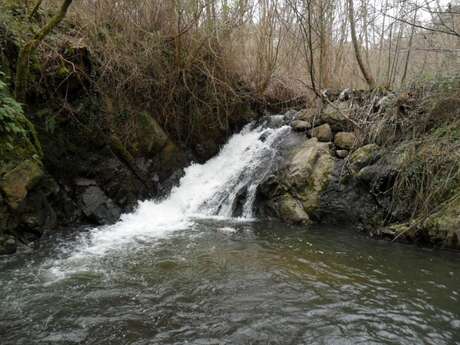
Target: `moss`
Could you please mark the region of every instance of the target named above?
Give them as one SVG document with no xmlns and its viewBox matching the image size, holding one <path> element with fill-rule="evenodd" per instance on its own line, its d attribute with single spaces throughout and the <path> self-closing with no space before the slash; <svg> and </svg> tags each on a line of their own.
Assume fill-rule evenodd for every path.
<svg viewBox="0 0 460 345">
<path fill-rule="evenodd" d="M 62 66 L 57 70 L 56 74 L 58 78 L 64 79 L 70 76 L 71 75 L 71 71 L 65 66 Z"/>
<path fill-rule="evenodd" d="M 361 147 L 352 153 L 349 160 L 351 169 L 354 174 L 356 174 L 363 168 L 375 162 L 379 158 L 378 155 L 379 146 L 375 144 L 369 144 Z"/>
<path fill-rule="evenodd" d="M 43 176 L 44 172 L 41 162 L 34 159 L 28 159 L 20 162 L 13 168 L 3 175 L 0 181 L 0 188 L 5 196 L 8 203 L 11 208 L 16 209 L 25 198 L 29 190 L 31 190 Z"/>
<path fill-rule="evenodd" d="M 440 242 L 447 247 L 456 248 L 460 249 L 460 187 L 454 194 L 454 196 L 440 206 L 440 210 L 429 216 L 423 223 L 421 227 L 422 231 L 426 232 L 429 237 Z"/>
</svg>

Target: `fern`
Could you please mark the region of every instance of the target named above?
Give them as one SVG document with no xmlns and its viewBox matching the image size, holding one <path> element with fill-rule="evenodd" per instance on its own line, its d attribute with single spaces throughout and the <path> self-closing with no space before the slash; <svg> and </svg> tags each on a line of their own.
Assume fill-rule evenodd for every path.
<svg viewBox="0 0 460 345">
<path fill-rule="evenodd" d="M 0 72 L 0 135 L 5 135 L 8 141 L 12 141 L 15 137 L 20 136 L 26 136 L 27 132 L 24 127 L 24 115 L 23 110 L 20 104 L 13 98 L 9 95 L 8 86 L 2 79 L 5 76 L 4 73 Z"/>
</svg>

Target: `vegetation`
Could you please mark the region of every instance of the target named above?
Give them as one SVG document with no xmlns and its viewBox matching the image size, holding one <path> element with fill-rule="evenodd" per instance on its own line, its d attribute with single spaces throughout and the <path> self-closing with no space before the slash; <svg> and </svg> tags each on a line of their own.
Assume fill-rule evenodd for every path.
<svg viewBox="0 0 460 345">
<path fill-rule="evenodd" d="M 17 146 L 25 147 L 28 152 L 32 154 L 37 153 L 37 158 L 42 154 L 41 150 L 41 146 L 36 134 L 33 124 L 27 119 L 20 104 L 9 94 L 9 89 L 7 84 L 4 80 L 5 74 L 0 71 L 0 138 L 1 142 L 0 151 L 0 160 L 4 165 L 7 161 L 6 157 L 16 156 Z"/>
</svg>

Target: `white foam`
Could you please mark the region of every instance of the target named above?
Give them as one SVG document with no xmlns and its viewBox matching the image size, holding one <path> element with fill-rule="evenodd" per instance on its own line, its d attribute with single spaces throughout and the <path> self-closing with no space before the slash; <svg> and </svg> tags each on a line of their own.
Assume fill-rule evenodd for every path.
<svg viewBox="0 0 460 345">
<path fill-rule="evenodd" d="M 133 242 L 145 241 L 150 242 L 156 239 L 164 238 L 176 231 L 190 228 L 194 223 L 194 219 L 199 218 L 213 217 L 226 218 L 231 217 L 235 205 L 235 201 L 243 189 L 247 193 L 240 217 L 247 220 L 253 219 L 252 209 L 257 185 L 270 168 L 275 150 L 274 143 L 288 131 L 288 127 L 283 127 L 276 129 L 264 129 L 260 127 L 252 130 L 247 126 L 241 133 L 234 135 L 222 149 L 218 155 L 204 164 L 193 164 L 185 170 L 185 174 L 178 186 L 174 188 L 167 199 L 160 201 L 147 201 L 139 203 L 138 208 L 132 213 L 123 215 L 117 224 L 96 228 L 81 236 L 78 244 L 66 261 L 65 266 L 84 266 L 85 258 L 104 255 L 113 250 L 119 250 Z"/>
</svg>

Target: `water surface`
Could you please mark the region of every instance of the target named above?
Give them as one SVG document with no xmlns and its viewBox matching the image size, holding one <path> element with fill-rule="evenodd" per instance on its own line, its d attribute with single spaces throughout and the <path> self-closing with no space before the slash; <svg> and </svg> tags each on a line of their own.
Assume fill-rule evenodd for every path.
<svg viewBox="0 0 460 345">
<path fill-rule="evenodd" d="M 71 232 L 55 234 L 43 242 L 38 252 L 0 258 L 0 335 L 2 344 L 232 344 L 460 344 L 460 256 L 455 253 L 435 251 L 400 244 L 376 241 L 359 235 L 349 229 L 319 227 L 311 229 L 289 227 L 278 223 L 207 220 L 198 220 L 191 227 L 152 241 L 133 241 L 130 245 L 112 249 L 103 255 L 75 258 L 72 247 L 75 235 Z"/>
<path fill-rule="evenodd" d="M 460 258 L 458 254 L 432 251 L 371 240 L 357 235 L 353 229 L 333 228 L 292 228 L 278 223 L 253 221 L 256 192 L 259 184 L 277 168 L 283 147 L 293 144 L 289 127 L 268 128 L 266 124 L 251 124 L 231 138 L 218 155 L 204 164 L 191 164 L 179 184 L 166 199 L 142 201 L 133 213 L 123 215 L 118 223 L 81 232 L 74 229 L 48 235 L 37 252 L 0 258 L 0 344 L 5 345 L 56 344 L 134 345 L 177 344 L 428 344 L 448 345 L 460 343 Z"/>
</svg>

